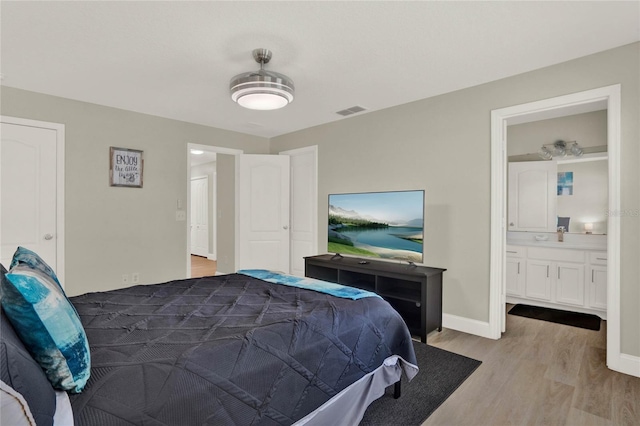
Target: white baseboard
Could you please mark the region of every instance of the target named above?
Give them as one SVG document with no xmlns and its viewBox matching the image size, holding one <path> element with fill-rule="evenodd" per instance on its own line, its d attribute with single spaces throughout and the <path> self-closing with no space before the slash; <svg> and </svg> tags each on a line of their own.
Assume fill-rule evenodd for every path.
<svg viewBox="0 0 640 426">
<path fill-rule="evenodd" d="M 444 313 L 442 314 L 443 327 L 487 338 L 492 338 L 489 324 L 490 323 Z"/>
<path fill-rule="evenodd" d="M 614 362 L 606 365 L 611 369 L 618 372 L 636 377 L 640 377 L 640 357 L 630 355 L 621 353 L 618 359 L 612 360 Z"/>
<path fill-rule="evenodd" d="M 217 259 L 216 253 L 210 253 L 207 255 L 207 259 L 210 260 L 216 261 Z"/>
</svg>

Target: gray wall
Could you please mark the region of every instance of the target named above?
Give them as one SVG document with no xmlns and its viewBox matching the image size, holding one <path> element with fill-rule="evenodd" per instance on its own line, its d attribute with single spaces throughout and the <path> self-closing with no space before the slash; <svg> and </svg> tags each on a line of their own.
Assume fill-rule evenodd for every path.
<svg viewBox="0 0 640 426">
<path fill-rule="evenodd" d="M 620 83 L 622 87 L 622 177 L 621 188 L 622 208 L 627 214 L 622 218 L 621 265 L 621 352 L 640 357 L 640 300 L 638 259 L 640 255 L 640 178 L 638 165 L 640 158 L 638 121 L 640 90 L 640 42 L 494 82 L 284 135 L 271 140 L 271 153 L 318 144 L 318 233 L 318 252 L 326 252 L 327 194 L 332 193 L 400 189 L 426 189 L 425 232 L 425 264 L 445 268 L 443 309 L 445 313 L 488 322 L 489 312 L 490 198 L 490 118 L 491 110 Z"/>
<path fill-rule="evenodd" d="M 217 257 L 217 273 L 232 273 L 236 271 L 235 264 L 235 234 L 236 224 L 235 199 L 236 157 L 232 155 L 217 154 L 217 174 L 219 182 L 217 193 Z"/>
<path fill-rule="evenodd" d="M 576 141 L 582 148 L 607 145 L 607 111 L 603 110 L 563 117 L 508 126 L 508 135 L 507 152 L 508 156 L 536 153 L 543 144 L 551 144 L 557 140 Z"/>
<path fill-rule="evenodd" d="M 1 109 L 3 115 L 65 124 L 66 139 L 65 160 L 65 259 L 66 291 L 71 295 L 123 287 L 121 275 L 139 272 L 141 283 L 154 283 L 186 277 L 187 249 L 187 222 L 176 222 L 175 217 L 178 198 L 185 206 L 189 185 L 187 179 L 187 143 L 193 143 L 241 149 L 248 153 L 267 153 L 269 148 L 268 139 L 107 107 L 10 88 L 2 86 Z M 110 187 L 108 183 L 109 153 L 110 145 L 144 150 L 144 187 L 140 189 Z"/>
</svg>

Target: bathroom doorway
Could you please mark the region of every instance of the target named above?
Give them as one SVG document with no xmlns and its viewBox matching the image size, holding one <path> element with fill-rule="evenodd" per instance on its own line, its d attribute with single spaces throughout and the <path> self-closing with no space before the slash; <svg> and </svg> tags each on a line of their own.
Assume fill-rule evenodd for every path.
<svg viewBox="0 0 640 426">
<path fill-rule="evenodd" d="M 489 322 L 491 337 L 498 339 L 505 328 L 506 312 L 505 276 L 507 223 L 506 219 L 507 191 L 507 127 L 511 125 L 558 117 L 596 110 L 607 109 L 608 173 L 608 189 L 609 211 L 617 211 L 620 207 L 620 84 L 496 110 L 492 111 L 492 170 L 491 245 L 490 300 L 490 315 Z M 620 218 L 615 215 L 609 215 L 607 227 L 607 320 L 607 367 L 621 372 L 623 362 L 621 357 L 620 340 Z"/>
</svg>

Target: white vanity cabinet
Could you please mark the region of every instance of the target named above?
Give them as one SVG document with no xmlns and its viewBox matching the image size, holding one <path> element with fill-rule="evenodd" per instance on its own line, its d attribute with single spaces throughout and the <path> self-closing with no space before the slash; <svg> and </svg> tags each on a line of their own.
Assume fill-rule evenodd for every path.
<svg viewBox="0 0 640 426">
<path fill-rule="evenodd" d="M 527 259 L 526 263 L 527 267 L 525 289 L 525 297 L 547 301 L 551 301 L 551 287 L 552 283 L 551 274 L 552 262 L 544 260 L 531 259 Z"/>
<path fill-rule="evenodd" d="M 585 288 L 584 273 L 585 268 L 584 263 L 578 263 L 560 262 L 556 264 L 556 301 L 563 304 L 579 306 L 584 306 L 585 302 L 584 291 Z"/>
<path fill-rule="evenodd" d="M 550 248 L 529 247 L 527 255 L 527 271 L 526 296 L 563 304 L 578 306 L 584 306 L 584 287 L 585 251 L 577 250 Z"/>
<path fill-rule="evenodd" d="M 604 318 L 607 306 L 606 301 L 606 252 L 598 252 L 590 250 L 556 248 L 533 246 L 522 246 L 508 245 L 506 256 L 507 264 L 506 271 L 507 303 L 521 303 L 596 314 Z"/>
<path fill-rule="evenodd" d="M 555 232 L 557 223 L 557 163 L 552 161 L 534 161 L 532 162 L 519 162 L 509 163 L 508 188 L 508 231 L 549 232 Z"/>
<path fill-rule="evenodd" d="M 520 246 L 507 246 L 506 255 L 506 295 L 519 297 L 524 296 L 525 289 L 526 269 L 526 261 L 525 257 L 526 249 Z"/>
<path fill-rule="evenodd" d="M 607 252 L 591 252 L 590 257 L 589 268 L 587 276 L 589 292 L 589 307 L 596 309 L 607 309 Z"/>
</svg>

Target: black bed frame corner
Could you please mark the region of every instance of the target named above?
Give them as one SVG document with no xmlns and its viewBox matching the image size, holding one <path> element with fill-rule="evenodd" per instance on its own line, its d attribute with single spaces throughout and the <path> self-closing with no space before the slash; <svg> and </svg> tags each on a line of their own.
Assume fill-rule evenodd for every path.
<svg viewBox="0 0 640 426">
<path fill-rule="evenodd" d="M 399 379 L 394 385 L 394 391 L 393 395 L 394 399 L 396 399 L 400 398 L 401 394 L 401 379 Z"/>
</svg>

